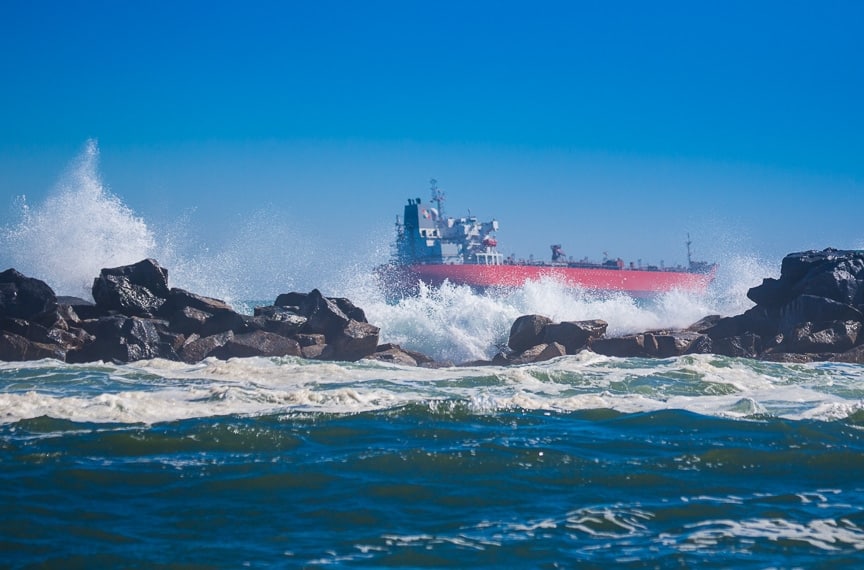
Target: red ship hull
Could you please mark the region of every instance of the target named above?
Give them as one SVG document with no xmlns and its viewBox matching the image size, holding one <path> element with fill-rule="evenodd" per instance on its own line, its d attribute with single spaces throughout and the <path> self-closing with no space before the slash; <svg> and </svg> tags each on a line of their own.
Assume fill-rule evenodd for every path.
<svg viewBox="0 0 864 570">
<path fill-rule="evenodd" d="M 446 281 L 481 289 L 497 287 L 518 287 L 529 281 L 551 278 L 569 286 L 592 290 L 621 292 L 636 296 L 650 296 L 674 290 L 703 293 L 713 279 L 713 271 L 707 274 L 668 270 L 646 270 L 591 268 L 543 265 L 475 265 L 413 264 L 404 268 L 407 278 L 415 283 L 419 280 L 431 285 L 439 285 Z"/>
</svg>

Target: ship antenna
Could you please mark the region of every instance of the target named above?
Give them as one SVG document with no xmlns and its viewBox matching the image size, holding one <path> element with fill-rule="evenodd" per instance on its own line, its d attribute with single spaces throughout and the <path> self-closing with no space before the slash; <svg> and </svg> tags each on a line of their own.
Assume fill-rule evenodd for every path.
<svg viewBox="0 0 864 570">
<path fill-rule="evenodd" d="M 431 200 L 437 204 L 437 207 L 439 218 L 443 218 L 442 202 L 445 201 L 445 196 L 444 192 L 439 189 L 437 185 L 437 180 L 433 178 L 430 180 L 431 192 Z"/>
<path fill-rule="evenodd" d="M 687 246 L 687 252 L 688 268 L 692 267 L 691 248 L 692 240 L 691 242 L 689 231 L 687 234 L 686 248 Z"/>
</svg>

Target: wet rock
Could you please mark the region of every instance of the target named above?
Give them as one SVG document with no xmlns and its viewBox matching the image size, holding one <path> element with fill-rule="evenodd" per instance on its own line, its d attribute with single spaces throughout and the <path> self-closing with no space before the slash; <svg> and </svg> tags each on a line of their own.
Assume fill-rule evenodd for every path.
<svg viewBox="0 0 864 570">
<path fill-rule="evenodd" d="M 334 302 L 337 306 L 349 319 L 363 323 L 368 323 L 365 313 L 362 309 L 356 306 L 353 302 L 346 298 L 328 298 Z"/>
<path fill-rule="evenodd" d="M 378 343 L 380 329 L 370 324 L 357 321 L 350 320 L 339 332 L 331 336 L 327 336 L 327 345 L 320 355 L 320 359 L 332 360 L 355 361 L 375 353 Z"/>
<path fill-rule="evenodd" d="M 661 358 L 667 358 L 679 356 L 690 353 L 703 351 L 706 345 L 702 344 L 694 349 L 694 344 L 698 342 L 704 343 L 704 339 L 710 339 L 706 335 L 690 331 L 669 331 L 660 333 L 651 333 L 654 339 L 654 343 L 649 346 L 656 346 L 656 352 L 649 355 Z"/>
<path fill-rule="evenodd" d="M 762 340 L 760 336 L 753 333 L 745 333 L 744 335 L 720 338 L 712 338 L 713 353 L 716 354 L 735 357 L 756 358 L 762 351 Z"/>
<path fill-rule="evenodd" d="M 326 337 L 322 334 L 307 334 L 297 334 L 293 337 L 299 344 L 301 348 L 302 357 L 309 359 L 316 359 L 320 357 L 326 346 Z"/>
<path fill-rule="evenodd" d="M 516 365 L 540 362 L 550 360 L 567 354 L 567 350 L 562 344 L 555 342 L 549 343 L 542 343 L 529 348 L 516 355 L 509 358 L 509 363 Z"/>
<path fill-rule="evenodd" d="M 67 351 L 67 362 L 79 363 L 101 361 L 130 362 L 158 357 L 160 353 L 159 346 L 161 339 L 156 323 L 149 319 L 135 317 L 111 316 L 92 321 L 82 321 L 82 327 L 92 337 L 78 349 Z"/>
<path fill-rule="evenodd" d="M 220 347 L 213 350 L 210 355 L 222 359 L 238 357 L 269 357 L 302 356 L 301 348 L 298 341 L 264 331 L 255 331 L 232 336 Z"/>
<path fill-rule="evenodd" d="M 643 334 L 628 335 L 620 337 L 592 339 L 589 344 L 589 348 L 596 353 L 608 356 L 621 357 L 646 357 L 656 355 L 658 351 L 655 337 L 651 334 Z"/>
<path fill-rule="evenodd" d="M 801 323 L 810 322 L 847 321 L 856 321 L 861 322 L 864 318 L 861 312 L 852 306 L 824 297 L 804 294 L 797 297 L 782 307 L 780 311 L 778 325 L 781 331 L 786 332 L 791 330 Z"/>
<path fill-rule="evenodd" d="M 857 344 L 863 326 L 860 321 L 836 321 L 825 323 L 801 323 L 795 326 L 789 333 L 784 335 L 781 347 L 785 352 L 816 353 L 822 352 L 841 353 L 849 350 Z"/>
<path fill-rule="evenodd" d="M 781 263 L 781 275 L 779 279 L 765 279 L 762 284 L 749 290 L 747 296 L 756 303 L 769 309 L 778 309 L 800 295 L 810 295 L 828 298 L 843 304 L 858 305 L 864 303 L 864 251 L 846 251 L 829 248 L 821 251 L 814 250 L 788 254 Z"/>
<path fill-rule="evenodd" d="M 704 317 L 695 323 L 694 323 L 685 329 L 686 330 L 699 333 L 705 333 L 718 324 L 718 322 L 724 317 L 715 314 Z"/>
<path fill-rule="evenodd" d="M 204 324 L 212 315 L 208 313 L 192 307 L 186 306 L 170 315 L 169 322 L 169 331 L 185 335 L 200 334 L 202 328 Z"/>
<path fill-rule="evenodd" d="M 23 275 L 14 269 L 9 269 L 0 273 L 0 317 L 18 318 L 28 320 L 33 320 L 46 313 L 56 310 L 57 306 L 57 299 L 53 290 L 43 281 Z"/>
<path fill-rule="evenodd" d="M 859 345 L 859 346 L 839 354 L 832 355 L 828 360 L 835 362 L 853 363 L 858 364 L 864 364 L 864 345 Z"/>
<path fill-rule="evenodd" d="M 385 362 L 389 362 L 411 366 L 422 366 L 431 367 L 438 364 L 430 357 L 420 352 L 404 348 L 399 345 L 391 343 L 385 343 L 377 347 L 375 353 L 364 358 L 368 359 L 377 360 Z"/>
<path fill-rule="evenodd" d="M 159 314 L 170 322 L 172 331 L 188 335 L 195 334 L 205 337 L 228 331 L 238 333 L 249 332 L 249 327 L 246 318 L 235 311 L 226 303 L 221 300 L 195 294 L 179 288 L 172 288 L 165 303 L 160 309 Z"/>
<path fill-rule="evenodd" d="M 543 329 L 543 342 L 547 344 L 556 343 L 564 346 L 567 354 L 575 354 L 587 347 L 590 339 L 603 337 L 609 324 L 602 320 L 587 320 L 585 321 L 568 321 L 557 323 L 549 323 Z"/>
<path fill-rule="evenodd" d="M 9 362 L 18 361 L 29 361 L 50 358 L 62 361 L 66 361 L 66 351 L 61 347 L 55 344 L 49 344 L 32 341 L 22 336 L 5 331 L 0 332 L 0 360 Z"/>
<path fill-rule="evenodd" d="M 508 340 L 508 347 L 518 354 L 532 347 L 543 343 L 545 327 L 551 323 L 553 319 L 540 315 L 523 315 L 515 320 L 511 328 Z"/>
<path fill-rule="evenodd" d="M 392 344 L 385 344 L 377 347 L 376 351 L 372 354 L 365 357 L 364 359 L 373 360 L 406 366 L 419 366 L 418 361 L 411 355 L 409 351 L 403 350 L 400 346 Z"/>
<path fill-rule="evenodd" d="M 159 266 L 155 260 L 147 259 L 135 264 L 113 268 L 103 268 L 93 284 L 92 294 L 97 306 L 103 311 L 115 311 L 128 316 L 153 316 L 165 302 L 169 292 L 167 284 L 167 270 Z"/>
<path fill-rule="evenodd" d="M 304 327 L 307 321 L 306 317 L 297 314 L 291 309 L 281 306 L 270 306 L 268 307 L 259 307 L 255 309 L 255 315 L 257 321 L 263 330 L 285 336 L 292 336 L 299 333 Z"/>
<path fill-rule="evenodd" d="M 304 303 L 301 308 L 303 314 L 307 319 L 304 329 L 304 333 L 324 334 L 330 343 L 331 337 L 335 337 L 348 326 L 351 320 L 339 307 L 337 303 L 323 296 L 319 290 L 315 289 L 308 294 Z"/>
<path fill-rule="evenodd" d="M 181 348 L 179 352 L 180 359 L 188 363 L 196 363 L 210 356 L 213 356 L 213 352 L 225 345 L 230 340 L 234 337 L 234 333 L 230 331 L 225 332 L 206 337 L 202 337 L 193 334 Z"/>
<path fill-rule="evenodd" d="M 296 310 L 297 312 L 301 311 L 301 307 L 305 306 L 309 293 L 290 292 L 288 293 L 279 294 L 273 306 L 276 306 Z"/>
</svg>

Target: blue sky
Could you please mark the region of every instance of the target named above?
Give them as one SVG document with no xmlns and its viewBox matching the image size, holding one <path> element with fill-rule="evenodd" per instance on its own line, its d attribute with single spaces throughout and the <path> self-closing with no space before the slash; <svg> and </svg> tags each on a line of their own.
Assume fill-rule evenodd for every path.
<svg viewBox="0 0 864 570">
<path fill-rule="evenodd" d="M 25 194 L 33 204 L 54 192 L 64 170 L 91 137 L 99 140 L 101 177 L 108 188 L 151 225 L 167 224 L 183 215 L 196 239 L 216 244 L 263 209 L 311 240 L 348 255 L 359 242 L 384 240 L 406 197 L 428 198 L 428 179 L 435 177 L 448 194 L 448 213 L 496 217 L 503 226 L 498 238 L 507 254 L 546 256 L 550 243 L 562 243 L 569 255 L 682 262 L 688 231 L 702 257 L 720 258 L 731 250 L 779 259 L 785 252 L 821 247 L 864 247 L 864 33 L 864 2 L 447 2 L 57 2 L 4 0 L 0 6 L 0 190 L 0 222 L 12 219 L 12 197 Z"/>
</svg>

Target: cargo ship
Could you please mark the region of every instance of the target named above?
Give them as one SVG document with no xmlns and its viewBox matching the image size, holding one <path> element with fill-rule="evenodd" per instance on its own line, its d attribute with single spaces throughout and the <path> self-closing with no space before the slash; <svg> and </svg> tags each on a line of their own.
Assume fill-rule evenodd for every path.
<svg viewBox="0 0 864 570">
<path fill-rule="evenodd" d="M 620 292 L 636 297 L 648 297 L 675 290 L 700 293 L 705 291 L 715 275 L 716 264 L 691 260 L 689 234 L 687 241 L 687 266 L 667 267 L 626 263 L 620 258 L 591 262 L 586 259 L 575 261 L 565 254 L 560 244 L 550 245 L 551 253 L 549 261 L 517 260 L 512 256 L 506 257 L 498 251 L 497 232 L 500 226 L 497 220 L 482 222 L 473 216 L 455 218 L 443 215 L 442 206 L 444 195 L 432 180 L 432 201 L 425 205 L 420 198 L 407 200 L 401 221 L 397 216 L 395 249 L 392 261 L 376 271 L 390 293 L 409 294 L 416 291 L 420 282 L 439 287 L 444 282 L 468 286 L 481 291 L 493 288 L 519 287 L 530 281 L 553 279 L 566 286 L 601 292 Z"/>
</svg>

